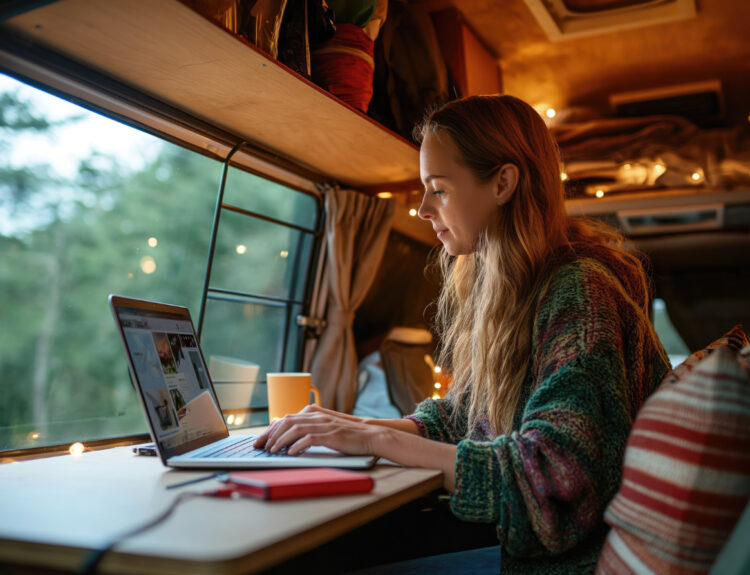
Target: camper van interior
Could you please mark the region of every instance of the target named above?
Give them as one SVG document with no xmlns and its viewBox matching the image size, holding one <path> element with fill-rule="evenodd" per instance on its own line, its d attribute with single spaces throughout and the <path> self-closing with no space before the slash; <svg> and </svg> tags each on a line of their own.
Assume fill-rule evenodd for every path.
<svg viewBox="0 0 750 575">
<path fill-rule="evenodd" d="M 213 498 L 190 502 L 167 486 L 206 474 L 168 469 L 156 458 L 134 456 L 132 447 L 152 440 L 106 300 L 110 293 L 188 307 L 199 341 L 170 333 L 157 341 L 155 369 L 167 380 L 184 367 L 201 392 L 213 386 L 226 428 L 233 434 L 268 426 L 267 372 L 310 372 L 324 407 L 366 418 L 402 418 L 426 398 L 443 398 L 452 384 L 449 366 L 436 365 L 440 345 L 433 321 L 441 279 L 434 260 L 442 245 L 430 224 L 417 216 L 425 189 L 420 177 L 420 149 L 412 131 L 428 110 L 448 101 L 472 95 L 509 94 L 528 102 L 541 115 L 558 147 L 567 214 L 602 221 L 620 230 L 629 246 L 647 255 L 653 294 L 651 319 L 680 380 L 705 359 L 725 358 L 728 347 L 750 386 L 748 341 L 738 324 L 750 325 L 750 3 L 740 0 L 141 0 L 0 0 L 0 442 L 0 563 L 13 573 L 86 571 L 239 573 L 316 571 L 340 572 L 410 556 L 380 549 L 386 542 L 362 545 L 362 537 L 381 537 L 375 528 L 425 511 L 426 501 L 445 504 L 441 471 L 379 464 L 368 472 L 376 482 L 372 493 L 284 502 Z M 676 483 L 689 500 L 710 476 L 733 500 L 701 561 L 718 573 L 749 572 L 750 488 L 750 406 L 746 392 L 736 398 L 731 436 L 733 472 L 699 458 Z M 152 397 L 164 429 L 179 426 L 190 403 L 182 382 Z M 685 513 L 666 522 L 682 553 L 694 552 L 704 534 Z M 610 545 L 599 572 L 640 572 Z M 645 572 L 663 572 L 648 551 L 632 552 Z M 646 548 L 662 536 L 634 525 Z M 627 532 L 635 521 L 618 524 L 614 505 L 609 524 Z M 159 515 L 163 521 L 150 531 L 132 531 Z M 330 559 L 350 544 L 358 556 Z M 705 399 L 706 422 L 721 419 Z M 622 510 L 634 491 L 617 493 Z M 705 437 L 729 432 L 718 423 Z"/>
</svg>

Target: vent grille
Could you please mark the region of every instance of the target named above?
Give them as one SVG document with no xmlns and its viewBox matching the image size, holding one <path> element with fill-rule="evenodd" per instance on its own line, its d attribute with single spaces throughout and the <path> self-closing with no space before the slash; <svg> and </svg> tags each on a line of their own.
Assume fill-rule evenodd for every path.
<svg viewBox="0 0 750 575">
<path fill-rule="evenodd" d="M 624 232 L 630 236 L 674 233 L 718 229 L 722 228 L 724 223 L 724 204 L 707 204 L 683 207 L 674 207 L 658 209 L 624 210 L 617 212 L 617 217 Z"/>
</svg>

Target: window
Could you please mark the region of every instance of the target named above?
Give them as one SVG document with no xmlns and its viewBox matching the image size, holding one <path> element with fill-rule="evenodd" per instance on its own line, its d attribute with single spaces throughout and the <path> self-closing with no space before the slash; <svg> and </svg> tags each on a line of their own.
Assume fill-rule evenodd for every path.
<svg viewBox="0 0 750 575">
<path fill-rule="evenodd" d="M 109 292 L 188 306 L 198 322 L 216 195 L 223 167 L 220 162 L 119 123 L 0 74 L 0 337 L 0 380 L 4 396 L 0 406 L 0 452 L 148 433 L 148 428 L 127 374 L 125 358 L 107 302 Z M 213 353 L 248 358 L 265 370 L 296 368 L 303 335 L 296 329 L 295 316 L 303 311 L 320 210 L 316 198 L 231 167 L 225 194 L 239 209 L 222 211 L 211 283 L 226 292 L 210 292 L 203 327 L 206 359 Z"/>
<path fill-rule="evenodd" d="M 264 180 L 238 169 L 230 169 L 228 177 L 213 264 L 202 338 L 205 353 L 229 354 L 260 365 L 260 377 L 262 381 L 266 371 L 294 370 L 299 362 L 301 349 L 283 343 L 291 336 L 296 343 L 297 336 L 287 333 L 303 310 L 307 276 L 313 259 L 319 212 L 316 198 Z M 225 328 L 239 313 L 243 321 L 234 321 L 233 332 Z"/>
<path fill-rule="evenodd" d="M 665 301 L 659 298 L 654 298 L 652 306 L 654 327 L 668 355 L 673 367 L 675 367 L 684 361 L 690 352 L 687 346 L 673 325 L 669 317 Z"/>
</svg>

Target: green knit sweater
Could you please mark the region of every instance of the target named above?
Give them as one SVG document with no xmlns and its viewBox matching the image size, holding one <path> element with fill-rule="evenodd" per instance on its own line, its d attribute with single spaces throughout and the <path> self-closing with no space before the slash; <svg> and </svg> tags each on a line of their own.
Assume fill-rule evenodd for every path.
<svg viewBox="0 0 750 575">
<path fill-rule="evenodd" d="M 423 401 L 411 417 L 424 437 L 457 445 L 455 490 L 451 497 L 451 509 L 458 518 L 468 521 L 495 523 L 502 550 L 502 573 L 593 573 L 606 533 L 602 512 L 618 490 L 626 441 L 638 409 L 669 370 L 660 341 L 654 338 L 641 306 L 647 295 L 615 262 L 602 263 L 600 259 L 582 258 L 558 267 L 548 290 L 537 306 L 532 338 L 531 360 L 511 435 L 493 435 L 487 419 L 467 431 L 467 410 L 459 406 L 453 425 L 450 418 L 453 408 L 449 398 Z"/>
</svg>

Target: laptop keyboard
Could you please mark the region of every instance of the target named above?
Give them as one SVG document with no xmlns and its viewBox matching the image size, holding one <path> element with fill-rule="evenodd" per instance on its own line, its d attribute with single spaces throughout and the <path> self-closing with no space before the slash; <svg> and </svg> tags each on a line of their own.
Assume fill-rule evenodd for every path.
<svg viewBox="0 0 750 575">
<path fill-rule="evenodd" d="M 224 441 L 217 445 L 213 446 L 205 452 L 200 453 L 200 458 L 231 458 L 242 457 L 247 458 L 283 456 L 287 454 L 285 448 L 276 453 L 271 453 L 261 449 L 256 448 L 252 445 L 258 436 L 253 435 L 245 436 L 240 439 L 232 438 L 228 441 Z"/>
</svg>

